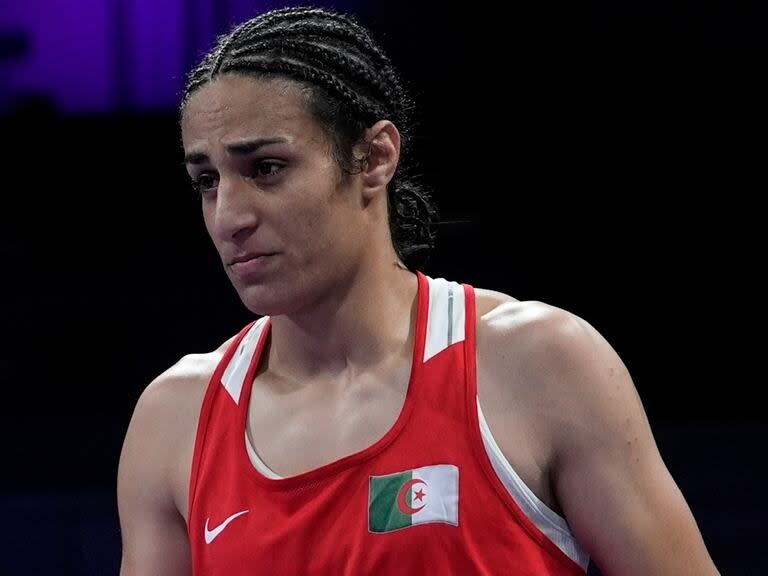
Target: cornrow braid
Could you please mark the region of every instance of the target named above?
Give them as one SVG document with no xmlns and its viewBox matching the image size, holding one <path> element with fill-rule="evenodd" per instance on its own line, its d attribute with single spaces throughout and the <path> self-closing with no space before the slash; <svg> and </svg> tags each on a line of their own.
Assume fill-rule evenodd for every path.
<svg viewBox="0 0 768 576">
<path fill-rule="evenodd" d="M 391 63 L 389 59 L 380 48 L 376 46 L 372 38 L 367 34 L 345 26 L 337 22 L 304 21 L 273 28 L 264 31 L 261 36 L 267 37 L 271 35 L 278 35 L 285 30 L 289 30 L 295 34 L 308 35 L 317 34 L 324 37 L 343 41 L 352 45 L 362 51 L 369 52 L 368 56 L 375 62 L 381 65 L 391 67 Z M 261 27 L 255 26 L 253 31 L 259 31 Z"/>
<path fill-rule="evenodd" d="M 234 44 L 236 40 L 247 32 L 249 22 L 232 31 L 232 33 L 224 37 L 218 49 L 217 49 L 209 70 L 207 74 L 211 80 L 219 71 L 225 55 L 227 55 L 230 46 Z"/>
<path fill-rule="evenodd" d="M 400 163 L 388 188 L 388 210 L 390 231 L 396 252 L 403 262 L 411 269 L 422 267 L 434 245 L 433 223 L 438 215 L 429 193 L 412 175 L 410 148 L 410 116 L 412 105 L 390 60 L 368 31 L 350 16 L 319 8 L 294 7 L 271 11 L 244 22 L 219 38 L 215 46 L 188 75 L 181 101 L 181 114 L 192 93 L 222 74 L 237 74 L 256 77 L 279 77 L 295 81 L 306 90 L 310 112 L 329 134 L 336 160 L 345 172 L 354 173 L 360 170 L 365 160 L 356 158 L 353 151 L 362 138 L 366 129 L 380 119 L 389 119 L 395 123 L 401 135 Z"/>
<path fill-rule="evenodd" d="M 338 78 L 315 67 L 284 61 L 242 58 L 235 62 L 229 62 L 223 72 L 249 73 L 256 71 L 276 75 L 283 75 L 323 87 L 334 96 L 350 105 L 360 115 L 371 119 L 385 117 L 387 112 L 376 102 L 369 99 L 365 96 L 357 93 L 342 82 Z"/>
<path fill-rule="evenodd" d="M 316 42 L 311 38 L 302 39 L 276 38 L 273 42 L 262 41 L 256 42 L 244 49 L 233 50 L 231 54 L 232 59 L 236 60 L 249 54 L 258 54 L 269 48 L 273 48 L 284 52 L 304 55 L 316 67 L 320 68 L 329 66 L 333 68 L 336 74 L 351 72 L 351 79 L 355 84 L 370 85 L 383 99 L 391 113 L 393 111 L 396 95 L 390 86 L 373 73 L 372 69 L 356 59 L 339 50 L 333 50 L 326 46 Z"/>
</svg>

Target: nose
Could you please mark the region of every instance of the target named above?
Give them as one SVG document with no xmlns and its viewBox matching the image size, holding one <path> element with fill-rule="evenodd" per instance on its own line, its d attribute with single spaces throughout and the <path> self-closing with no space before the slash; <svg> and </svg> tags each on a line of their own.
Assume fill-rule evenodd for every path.
<svg viewBox="0 0 768 576">
<path fill-rule="evenodd" d="M 215 209 L 211 232 L 221 241 L 239 241 L 250 234 L 259 225 L 258 212 L 255 205 L 255 193 L 238 175 L 230 178 L 221 178 L 217 189 Z"/>
</svg>

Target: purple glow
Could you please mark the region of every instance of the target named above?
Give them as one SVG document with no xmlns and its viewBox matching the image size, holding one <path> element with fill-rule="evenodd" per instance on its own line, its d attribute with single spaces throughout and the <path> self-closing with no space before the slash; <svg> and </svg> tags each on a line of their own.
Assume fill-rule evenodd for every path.
<svg viewBox="0 0 768 576">
<path fill-rule="evenodd" d="M 0 76 L 6 83 L 0 87 L 0 108 L 13 101 L 20 104 L 29 98 L 42 99 L 62 113 L 108 113 L 118 110 L 172 110 L 176 108 L 186 72 L 212 47 L 217 35 L 228 32 L 234 24 L 247 20 L 275 4 L 267 1 L 241 0 L 0 0 L 0 33 L 9 31 L 25 33 L 30 49 L 25 56 L 15 61 L 0 63 Z M 333 6 L 341 10 L 355 2 L 337 2 Z M 285 2 L 286 6 L 305 2 Z"/>
<path fill-rule="evenodd" d="M 46 95 L 61 109 L 67 112 L 104 111 L 109 107 L 111 73 L 107 51 L 107 10 L 105 0 L 36 0 L 27 2 L 16 2 L 12 11 L 3 10 L 0 23 L 1 28 L 12 28 L 25 30 L 29 34 L 30 52 L 23 61 L 8 64 L 10 92 L 20 97 Z"/>
<path fill-rule="evenodd" d="M 132 90 L 132 105 L 143 109 L 154 108 L 174 109 L 178 102 L 178 95 L 183 85 L 184 63 L 183 53 L 184 9 L 182 0 L 166 0 L 160 3 L 155 0 L 131 0 L 127 13 L 129 25 L 128 36 L 130 42 Z"/>
</svg>

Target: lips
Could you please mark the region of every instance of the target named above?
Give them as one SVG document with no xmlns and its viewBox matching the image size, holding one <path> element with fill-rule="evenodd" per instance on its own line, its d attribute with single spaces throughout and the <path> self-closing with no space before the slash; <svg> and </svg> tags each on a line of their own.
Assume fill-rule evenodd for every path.
<svg viewBox="0 0 768 576">
<path fill-rule="evenodd" d="M 267 266 L 275 254 L 273 253 L 244 253 L 234 257 L 230 260 L 228 265 L 233 275 L 243 281 L 254 280 L 261 276 Z"/>
<path fill-rule="evenodd" d="M 266 253 L 245 253 L 236 256 L 230 259 L 228 263 L 230 266 L 234 264 L 243 263 L 254 259 L 259 257 L 269 255 Z"/>
</svg>

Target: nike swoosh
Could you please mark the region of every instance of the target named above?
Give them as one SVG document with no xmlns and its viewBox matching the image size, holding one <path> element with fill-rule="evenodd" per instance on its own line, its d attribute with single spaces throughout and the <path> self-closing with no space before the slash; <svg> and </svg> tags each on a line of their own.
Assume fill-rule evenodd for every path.
<svg viewBox="0 0 768 576">
<path fill-rule="evenodd" d="M 205 532 L 205 538 L 206 544 L 210 544 L 227 526 L 229 523 L 238 517 L 248 512 L 250 510 L 246 510 L 234 514 L 229 517 L 223 522 L 212 530 L 209 530 L 208 525 L 210 518 L 206 519 Z"/>
</svg>

